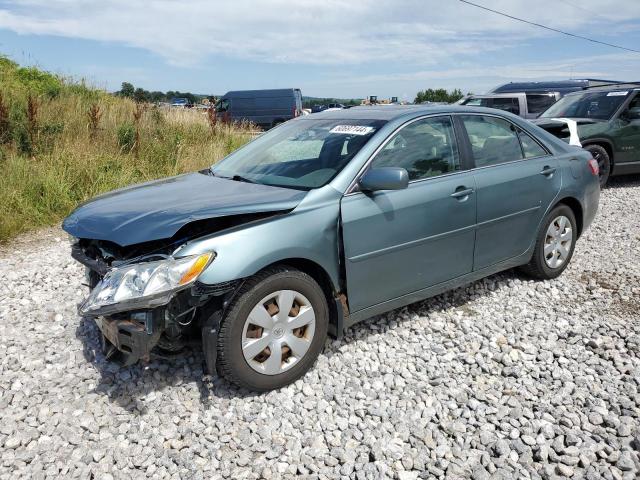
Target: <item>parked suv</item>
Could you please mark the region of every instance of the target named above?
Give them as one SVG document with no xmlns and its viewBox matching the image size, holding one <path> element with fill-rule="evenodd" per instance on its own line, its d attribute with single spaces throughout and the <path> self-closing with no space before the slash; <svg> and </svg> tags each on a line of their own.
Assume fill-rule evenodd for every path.
<svg viewBox="0 0 640 480">
<path fill-rule="evenodd" d="M 512 93 L 497 93 L 481 95 L 469 95 L 457 102 L 462 105 L 494 108 L 512 113 L 526 119 L 531 119 L 535 118 L 556 102 L 560 97 L 559 92 L 533 93 L 516 92 Z"/>
<path fill-rule="evenodd" d="M 298 379 L 311 367 L 322 350 L 328 333 L 339 338 L 345 329 L 362 320 L 429 297 L 506 269 L 519 266 L 536 279 L 550 279 L 559 276 L 570 262 L 577 240 L 595 217 L 600 191 L 595 160 L 586 152 L 569 145 L 517 116 L 491 109 L 444 106 L 429 107 L 388 105 L 335 110 L 301 117 L 269 131 L 207 170 L 114 191 L 81 205 L 64 221 L 63 228 L 76 239 L 71 255 L 87 267 L 91 293 L 78 309 L 83 316 L 95 318 L 103 336 L 107 357 L 129 364 L 157 353 L 158 349 L 174 351 L 201 338 L 208 371 L 217 372 L 236 384 L 255 390 L 275 389 Z"/>
<path fill-rule="evenodd" d="M 528 119 L 534 119 L 565 95 L 569 93 L 597 86 L 610 85 L 621 82 L 592 79 L 526 82 L 512 82 L 498 86 L 485 95 L 469 95 L 457 103 L 468 105 L 479 106 L 501 109 Z"/>
<path fill-rule="evenodd" d="M 577 125 L 577 131 L 580 143 L 599 162 L 600 182 L 603 187 L 610 176 L 640 173 L 640 83 L 638 84 L 623 84 L 606 87 L 598 87 L 568 94 L 542 114 L 535 123 L 560 138 L 569 141 L 570 131 L 568 124 L 564 121 L 554 120 L 559 118 L 574 120 Z"/>
</svg>

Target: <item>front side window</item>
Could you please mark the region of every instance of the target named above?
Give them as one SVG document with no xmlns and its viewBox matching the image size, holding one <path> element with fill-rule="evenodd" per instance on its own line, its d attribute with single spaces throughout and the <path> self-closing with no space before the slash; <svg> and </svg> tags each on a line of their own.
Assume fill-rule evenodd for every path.
<svg viewBox="0 0 640 480">
<path fill-rule="evenodd" d="M 463 102 L 462 105 L 473 106 L 478 106 L 490 108 L 494 108 L 516 114 L 517 115 L 520 111 L 518 97 L 471 97 Z"/>
<path fill-rule="evenodd" d="M 356 154 L 386 122 L 381 120 L 355 119 L 332 120 L 300 119 L 285 123 L 262 135 L 242 148 L 231 154 L 211 169 L 214 175 L 227 178 L 234 178 L 256 183 L 307 190 L 323 186 L 342 170 Z"/>
<path fill-rule="evenodd" d="M 628 112 L 629 116 L 633 119 L 637 119 L 640 118 L 640 94 L 638 94 L 630 103 L 628 108 Z"/>
<path fill-rule="evenodd" d="M 407 170 L 410 180 L 417 180 L 436 176 L 460 170 L 460 162 L 451 117 L 436 117 L 419 120 L 409 124 L 393 136 L 383 149 L 379 151 L 372 163 L 370 168 L 391 167 L 400 167 Z"/>
<path fill-rule="evenodd" d="M 527 108 L 529 113 L 534 114 L 539 114 L 543 112 L 556 102 L 555 94 L 526 94 L 527 104 Z"/>
<path fill-rule="evenodd" d="M 491 99 L 489 106 L 492 108 L 494 108 L 509 112 L 518 115 L 520 110 L 518 98 L 512 97 L 498 97 Z"/>
<path fill-rule="evenodd" d="M 523 153 L 516 129 L 511 123 L 503 119 L 489 116 L 473 115 L 462 115 L 461 117 L 469 138 L 471 145 L 476 167 L 483 167 L 523 159 Z"/>
<path fill-rule="evenodd" d="M 228 110 L 230 105 L 230 103 L 228 99 L 220 99 L 216 105 L 216 111 L 220 112 L 224 112 Z"/>
</svg>

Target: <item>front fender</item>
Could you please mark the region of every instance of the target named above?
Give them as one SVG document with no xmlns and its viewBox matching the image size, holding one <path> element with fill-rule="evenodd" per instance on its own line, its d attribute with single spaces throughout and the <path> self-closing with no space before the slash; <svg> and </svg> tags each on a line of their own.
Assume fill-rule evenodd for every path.
<svg viewBox="0 0 640 480">
<path fill-rule="evenodd" d="M 198 281 L 210 285 L 249 277 L 269 265 L 289 259 L 304 259 L 312 261 L 322 267 L 331 279 L 335 292 L 340 289 L 340 270 L 338 242 L 339 202 L 340 195 L 335 190 L 328 188 L 309 193 L 309 197 L 292 212 L 241 226 L 188 242 L 175 251 L 173 256 L 180 257 L 214 251 L 217 257 L 200 276 Z"/>
</svg>

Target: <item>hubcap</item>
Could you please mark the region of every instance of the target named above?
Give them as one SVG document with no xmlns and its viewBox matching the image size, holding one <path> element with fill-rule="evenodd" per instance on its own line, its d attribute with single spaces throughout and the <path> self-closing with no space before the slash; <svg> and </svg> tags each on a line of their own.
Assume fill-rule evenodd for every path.
<svg viewBox="0 0 640 480">
<path fill-rule="evenodd" d="M 544 246 L 544 256 L 546 264 L 551 268 L 558 268 L 566 262 L 570 254 L 573 240 L 571 223 L 567 217 L 563 216 L 557 216 L 551 223 L 547 229 Z"/>
<path fill-rule="evenodd" d="M 279 290 L 263 298 L 250 312 L 244 324 L 242 340 L 242 349 L 245 360 L 252 369 L 262 374 L 275 375 L 286 371 L 302 359 L 307 352 L 312 342 L 316 324 L 315 313 L 311 304 L 305 296 L 298 292 L 291 290 Z"/>
</svg>

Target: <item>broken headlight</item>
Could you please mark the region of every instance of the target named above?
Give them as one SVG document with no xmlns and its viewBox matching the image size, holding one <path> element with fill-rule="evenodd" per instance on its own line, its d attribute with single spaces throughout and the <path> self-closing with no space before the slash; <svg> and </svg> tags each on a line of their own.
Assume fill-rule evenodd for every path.
<svg viewBox="0 0 640 480">
<path fill-rule="evenodd" d="M 170 257 L 165 260 L 126 265 L 122 265 L 109 271 L 93 290 L 87 299 L 80 307 L 80 314 L 89 314 L 109 306 L 123 303 L 131 303 L 138 299 L 168 297 L 174 292 L 194 282 L 216 255 L 210 253 L 176 259 Z"/>
</svg>

